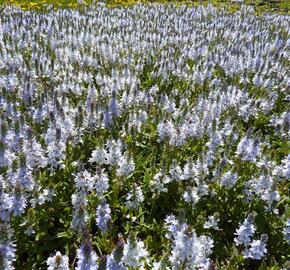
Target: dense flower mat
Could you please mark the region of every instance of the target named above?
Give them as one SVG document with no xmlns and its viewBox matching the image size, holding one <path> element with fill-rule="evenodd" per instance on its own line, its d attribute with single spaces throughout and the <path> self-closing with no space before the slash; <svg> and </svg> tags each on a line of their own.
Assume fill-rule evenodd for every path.
<svg viewBox="0 0 290 270">
<path fill-rule="evenodd" d="M 193 6 L 203 5 L 207 5 L 209 3 L 217 7 L 224 7 L 230 11 L 234 11 L 240 8 L 242 4 L 246 4 L 250 5 L 255 9 L 255 13 L 267 12 L 284 13 L 290 13 L 290 0 L 223 0 L 1 0 L 0 4 L 4 4 L 15 5 L 20 7 L 24 10 L 30 10 L 45 11 L 52 8 L 54 9 L 63 8 L 83 8 L 81 6 L 94 5 L 100 2 L 106 3 L 107 7 L 128 6 L 133 5 L 141 2 L 145 4 L 154 2 L 155 3 L 172 4 L 170 3 L 179 4 L 185 4 Z"/>
<path fill-rule="evenodd" d="M 137 269 L 261 269 L 287 269 L 289 258 L 290 228 L 289 189 L 290 167 L 289 142 L 290 113 L 289 109 L 290 91 L 290 17 L 286 15 L 265 15 L 257 18 L 251 9 L 245 6 L 234 14 L 213 8 L 164 5 L 136 5 L 129 8 L 109 9 L 102 4 L 80 10 L 60 10 L 41 13 L 9 7 L 4 8 L 0 15 L 0 269 Z"/>
</svg>

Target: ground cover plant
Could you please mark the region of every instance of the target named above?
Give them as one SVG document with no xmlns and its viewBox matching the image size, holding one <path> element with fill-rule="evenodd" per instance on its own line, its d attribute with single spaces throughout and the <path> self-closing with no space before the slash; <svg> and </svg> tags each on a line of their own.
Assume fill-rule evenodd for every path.
<svg viewBox="0 0 290 270">
<path fill-rule="evenodd" d="M 192 6 L 206 5 L 210 4 L 216 7 L 221 7 L 233 12 L 240 8 L 242 4 L 246 4 L 251 5 L 254 9 L 256 14 L 260 14 L 264 12 L 287 13 L 289 14 L 290 10 L 290 0 L 181 0 L 177 1 L 171 0 L 105 0 L 101 1 L 93 0 L 1 0 L 0 3 L 5 4 L 20 6 L 24 10 L 33 10 L 44 11 L 51 8 L 55 9 L 62 8 L 82 8 L 82 6 L 94 5 L 100 2 L 104 2 L 108 7 L 127 6 L 133 5 L 137 3 L 157 3 L 168 4 L 172 3 L 177 4 L 186 4 Z"/>
<path fill-rule="evenodd" d="M 111 8 L 102 3 L 78 9 L 49 10 L 45 12 L 24 11 L 16 7 L 2 7 L 0 19 L 0 269 L 104 269 L 108 270 L 119 269 L 189 270 L 200 269 L 289 269 L 290 220 L 289 197 L 290 157 L 289 151 L 290 119 L 289 103 L 290 97 L 290 15 L 266 14 L 257 17 L 251 7 L 244 6 L 234 13 L 211 6 L 165 5 L 156 4 Z"/>
</svg>

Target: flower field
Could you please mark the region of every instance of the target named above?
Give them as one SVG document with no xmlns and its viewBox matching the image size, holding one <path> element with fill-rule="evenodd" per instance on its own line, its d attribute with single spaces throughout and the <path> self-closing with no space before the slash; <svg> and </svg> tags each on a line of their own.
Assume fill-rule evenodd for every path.
<svg viewBox="0 0 290 270">
<path fill-rule="evenodd" d="M 26 10 L 12 6 L 3 6 L 0 15 L 0 270 L 22 269 L 75 270 L 143 270 L 187 270 L 216 269 L 283 270 L 290 269 L 290 207 L 289 203 L 290 155 L 290 15 L 264 13 L 257 17 L 250 6 L 243 6 L 234 12 L 212 6 L 197 6 L 166 4 L 138 4 L 125 7 L 108 8 L 104 3 L 73 9 L 50 9 L 45 12 Z"/>
<path fill-rule="evenodd" d="M 242 4 L 247 4 L 252 6 L 255 10 L 256 15 L 265 12 L 288 13 L 290 12 L 290 4 L 289 0 L 177 0 L 110 0 L 101 0 L 101 2 L 105 2 L 108 7 L 126 6 L 130 6 L 140 2 L 144 4 L 153 2 L 158 3 L 167 4 L 174 3 L 175 5 L 184 4 L 191 6 L 208 5 L 209 3 L 217 7 L 222 7 L 232 12 L 240 8 Z M 20 6 L 24 10 L 31 10 L 44 11 L 52 7 L 54 9 L 65 8 L 69 8 L 78 9 L 84 6 L 89 6 L 97 4 L 98 0 L 1 0 L 0 4 L 7 4 L 16 6 Z"/>
</svg>

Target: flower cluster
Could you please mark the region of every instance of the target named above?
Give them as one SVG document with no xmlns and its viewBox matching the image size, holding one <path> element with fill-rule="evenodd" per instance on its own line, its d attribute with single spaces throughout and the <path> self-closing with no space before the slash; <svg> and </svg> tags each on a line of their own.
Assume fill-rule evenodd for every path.
<svg viewBox="0 0 290 270">
<path fill-rule="evenodd" d="M 273 258 L 279 270 L 286 262 L 289 239 L 289 210 L 287 205 L 290 170 L 290 155 L 287 146 L 290 136 L 290 113 L 288 109 L 290 80 L 289 73 L 290 15 L 266 14 L 255 16 L 251 7 L 245 6 L 233 13 L 209 5 L 196 7 L 187 5 L 138 4 L 128 7 L 108 8 L 103 2 L 78 9 L 49 10 L 45 13 L 21 10 L 11 6 L 1 7 L 0 18 L 0 269 L 42 268 L 46 257 L 48 269 L 213 269 L 217 263 L 224 269 L 256 268 L 260 259 Z M 239 256 L 232 256 L 230 247 L 237 245 Z M 253 216 L 252 212 L 258 213 L 255 223 Z"/>
<path fill-rule="evenodd" d="M 256 229 L 255 225 L 253 224 L 254 220 L 253 221 L 254 217 L 251 213 L 245 220 L 243 223 L 236 232 L 237 237 L 234 240 L 237 245 L 241 245 L 245 246 L 245 250 L 242 253 L 245 258 L 249 258 L 258 260 L 265 256 L 267 252 L 266 245 L 268 238 L 267 234 L 262 235 L 260 240 L 253 240 L 251 239 L 255 233 Z"/>
</svg>

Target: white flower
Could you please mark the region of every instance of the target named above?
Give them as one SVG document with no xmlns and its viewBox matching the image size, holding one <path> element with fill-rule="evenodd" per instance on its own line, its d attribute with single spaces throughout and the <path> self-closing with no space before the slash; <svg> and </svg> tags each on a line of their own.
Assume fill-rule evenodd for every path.
<svg viewBox="0 0 290 270">
<path fill-rule="evenodd" d="M 285 160 L 284 158 L 281 163 L 282 163 L 281 168 L 282 166 L 282 172 L 283 176 L 287 179 L 290 179 L 290 153 L 286 158 L 285 156 Z"/>
<path fill-rule="evenodd" d="M 109 186 L 109 180 L 108 176 L 104 170 L 105 169 L 100 169 L 102 170 L 98 170 L 95 176 L 96 181 L 95 183 L 95 187 L 97 196 L 101 196 L 108 190 Z"/>
<path fill-rule="evenodd" d="M 162 269 L 161 266 L 161 262 L 153 262 L 152 270 L 161 270 Z"/>
<path fill-rule="evenodd" d="M 196 188 L 192 187 L 194 188 L 188 188 L 188 190 L 184 192 L 183 197 L 183 199 L 187 202 L 191 202 L 194 206 L 200 199 L 200 197 Z"/>
<path fill-rule="evenodd" d="M 135 167 L 135 163 L 134 163 L 133 159 L 129 158 L 125 156 L 122 156 L 118 161 L 118 166 L 117 171 L 116 171 L 118 176 L 127 176 L 134 171 Z"/>
<path fill-rule="evenodd" d="M 73 194 L 71 197 L 72 204 L 74 209 L 72 218 L 71 225 L 74 230 L 78 231 L 85 227 L 87 222 L 89 218 L 86 208 L 88 202 L 85 193 L 76 193 L 78 194 Z"/>
<path fill-rule="evenodd" d="M 91 175 L 87 170 L 85 170 L 81 172 L 76 174 L 75 178 L 75 182 L 76 188 L 80 191 L 84 191 L 82 192 L 88 191 L 92 191 L 94 187 L 96 181 L 96 177 Z"/>
<path fill-rule="evenodd" d="M 211 253 L 213 245 L 213 240 L 210 238 L 203 235 L 199 237 L 196 235 L 195 231 L 191 232 L 188 232 L 188 225 L 183 225 L 185 226 L 181 226 L 181 230 L 177 231 L 173 238 L 173 246 L 169 260 L 171 264 L 173 270 L 177 270 L 182 268 L 187 269 L 208 269 L 210 265 L 210 260 L 208 257 Z"/>
<path fill-rule="evenodd" d="M 204 228 L 206 229 L 213 228 L 215 230 L 219 230 L 218 225 L 218 223 L 220 219 L 214 216 L 214 215 L 210 215 L 212 216 L 209 216 L 207 221 L 204 224 Z"/>
<path fill-rule="evenodd" d="M 50 202 L 52 201 L 53 197 L 57 196 L 56 195 L 53 189 L 49 188 L 50 189 L 43 189 L 43 192 L 39 195 L 37 203 L 40 205 L 41 205 L 46 201 L 50 201 Z"/>
<path fill-rule="evenodd" d="M 7 242 L 9 243 L 0 243 L 0 269 L 7 270 L 11 270 L 15 269 L 13 265 L 13 263 L 16 259 L 16 250 L 15 246 L 17 246 L 11 242 Z"/>
<path fill-rule="evenodd" d="M 88 243 L 84 244 L 84 242 L 79 249 L 77 251 L 77 257 L 78 261 L 77 262 L 77 268 L 76 266 L 75 270 L 96 270 L 98 267 L 97 258 L 98 260 L 96 253 L 92 248 L 92 246 Z"/>
<path fill-rule="evenodd" d="M 111 218 L 110 213 L 111 215 L 111 210 L 109 204 L 105 203 L 103 203 L 97 207 L 97 214 L 96 221 L 99 229 L 104 233 L 108 230 L 109 226 L 109 222 Z"/>
<path fill-rule="evenodd" d="M 242 225 L 237 229 L 235 235 L 238 236 L 234 238 L 236 245 L 240 245 L 242 244 L 246 246 L 247 246 L 250 244 L 251 240 L 251 238 L 256 230 L 256 229 L 253 223 L 253 216 L 251 213 L 244 221 Z"/>
<path fill-rule="evenodd" d="M 162 192 L 166 192 L 169 190 L 165 187 L 166 183 L 167 185 L 171 180 L 168 176 L 164 175 L 160 172 L 156 174 L 155 175 L 151 181 L 150 182 L 151 187 L 152 191 Z"/>
<path fill-rule="evenodd" d="M 250 244 L 250 248 L 247 248 L 244 252 L 243 250 L 243 255 L 245 258 L 249 258 L 257 260 L 259 260 L 264 257 L 267 253 L 266 244 L 268 237 L 267 235 L 262 235 L 260 240 L 253 240 Z"/>
<path fill-rule="evenodd" d="M 248 137 L 246 136 L 242 138 L 237 147 L 236 154 L 238 154 L 243 160 L 248 161 L 256 162 L 256 159 L 257 157 L 260 153 L 260 149 L 259 144 L 254 142 L 254 140 L 246 138 Z"/>
<path fill-rule="evenodd" d="M 290 219 L 288 219 L 283 230 L 284 238 L 289 245 L 290 245 Z"/>
<path fill-rule="evenodd" d="M 62 255 L 58 250 L 55 255 L 50 257 L 47 259 L 47 263 L 48 267 L 47 270 L 69 270 L 69 260 L 67 256 L 66 255 Z"/>
<path fill-rule="evenodd" d="M 100 165 L 105 164 L 107 164 L 107 152 L 104 150 L 106 149 L 98 148 L 94 150 L 93 151 L 91 155 L 91 158 L 89 160 L 90 163 L 96 163 Z"/>
<path fill-rule="evenodd" d="M 234 186 L 237 181 L 237 173 L 233 173 L 230 171 L 227 172 L 222 176 L 221 181 L 221 186 L 223 186 L 229 189 L 233 187 L 234 187 Z"/>
<path fill-rule="evenodd" d="M 126 200 L 126 204 L 127 208 L 132 209 L 134 209 L 138 207 L 144 200 L 143 192 L 142 191 L 141 187 L 134 185 L 133 191 L 128 193 L 127 192 Z"/>
<path fill-rule="evenodd" d="M 124 246 L 122 261 L 125 265 L 133 268 L 136 269 L 144 266 L 144 262 L 148 255 L 148 253 L 144 247 L 144 242 L 142 241 L 135 241 L 131 239 L 129 239 L 127 243 Z"/>
<path fill-rule="evenodd" d="M 127 267 L 124 266 L 123 262 L 120 262 L 116 260 L 114 254 L 111 254 L 111 255 L 107 257 L 106 270 L 127 270 Z"/>
<path fill-rule="evenodd" d="M 274 180 L 273 182 L 273 177 L 269 175 L 263 175 L 263 174 L 258 177 L 258 179 L 254 178 L 245 183 L 245 186 L 244 193 L 247 194 L 249 199 L 253 198 L 252 197 L 252 194 L 258 195 L 263 201 L 267 202 L 267 205 L 266 210 L 273 210 L 273 202 L 281 200 L 280 199 L 280 195 L 277 190 L 273 190 L 273 186 Z"/>
</svg>

